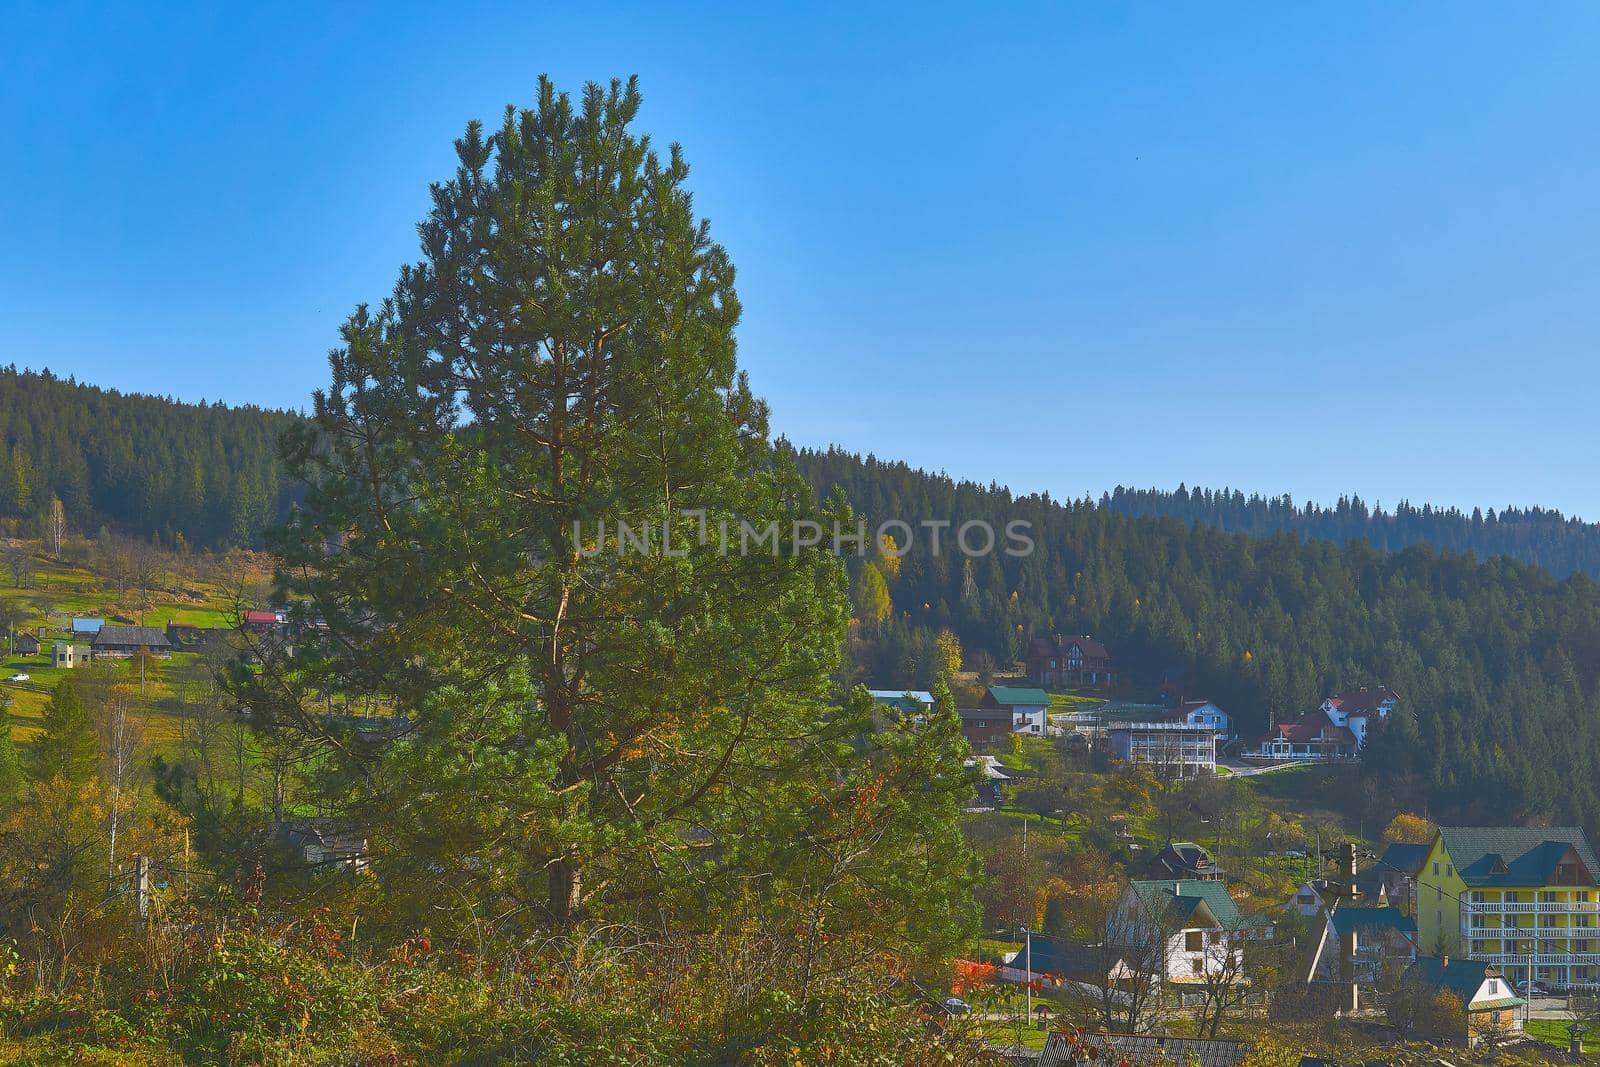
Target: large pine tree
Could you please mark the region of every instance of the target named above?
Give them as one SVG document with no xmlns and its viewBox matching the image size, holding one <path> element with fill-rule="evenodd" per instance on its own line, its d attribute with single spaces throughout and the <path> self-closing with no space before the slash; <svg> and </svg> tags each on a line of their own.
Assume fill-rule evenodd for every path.
<svg viewBox="0 0 1600 1067">
<path fill-rule="evenodd" d="M 344 806 L 375 827 L 376 867 L 396 894 L 420 890 L 435 904 L 443 881 L 467 899 L 564 925 L 583 915 L 683 912 L 703 920 L 713 900 L 783 894 L 784 876 L 812 877 L 796 850 L 824 848 L 830 812 L 888 816 L 901 804 L 876 790 L 853 806 L 821 805 L 820 782 L 865 790 L 903 758 L 944 765 L 946 781 L 963 790 L 959 734 L 941 733 L 935 749 L 879 749 L 871 773 L 859 739 L 871 716 L 829 710 L 825 701 L 849 611 L 843 567 L 827 552 L 790 543 L 791 522 L 814 512 L 806 486 L 768 441 L 766 412 L 735 367 L 733 265 L 692 209 L 677 147 L 662 160 L 630 127 L 641 101 L 634 85 L 589 86 L 578 108 L 543 81 L 533 110 L 511 111 L 490 137 L 474 122 L 457 145 L 459 171 L 433 190 L 434 209 L 420 228 L 425 259 L 403 271 L 391 301 L 350 317 L 312 420 L 286 451 L 293 474 L 310 485 L 305 502 L 278 539 L 284 593 L 327 622 L 329 640 L 299 646 L 286 689 L 271 662 L 247 695 L 261 724 L 325 739 L 334 755 L 324 803 Z M 916 911 L 888 885 L 914 889 L 950 865 L 948 884 L 963 885 L 964 855 L 934 823 L 955 818 L 944 809 L 882 843 L 882 864 L 914 855 L 919 877 L 885 878 L 881 906 Z M 404 742 L 369 747 L 342 736 L 287 692 L 377 693 L 409 727 Z M 741 527 L 781 530 L 782 549 L 740 552 Z M 651 551 L 618 551 L 619 524 L 652 531 Z M 948 931 L 965 923 L 960 907 L 938 909 Z"/>
</svg>

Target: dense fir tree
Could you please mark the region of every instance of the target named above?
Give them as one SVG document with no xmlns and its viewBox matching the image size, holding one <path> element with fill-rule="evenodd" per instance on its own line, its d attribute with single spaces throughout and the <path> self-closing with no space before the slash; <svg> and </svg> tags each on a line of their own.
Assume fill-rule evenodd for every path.
<svg viewBox="0 0 1600 1067">
<path fill-rule="evenodd" d="M 259 542 L 261 529 L 282 517 L 298 491 L 282 478 L 277 452 L 280 433 L 300 420 L 295 414 L 248 407 L 181 403 L 165 398 L 116 392 L 11 367 L 0 370 L 0 514 L 44 527 L 53 498 L 61 499 L 66 522 L 79 531 L 91 531 L 106 523 L 144 537 L 158 534 L 165 543 L 181 533 L 185 542 L 198 547 L 248 546 Z"/>
<path fill-rule="evenodd" d="M 60 776 L 72 783 L 83 783 L 94 777 L 99 768 L 100 748 L 91 710 L 83 700 L 73 679 L 69 677 L 58 683 L 46 707 L 42 723 L 43 730 L 35 745 L 39 779 L 48 780 Z"/>
<path fill-rule="evenodd" d="M 1600 764 L 1600 587 L 1580 573 L 1557 582 L 1548 572 L 1501 557 L 1485 561 L 1417 545 L 1388 554 L 1359 539 L 1340 546 L 1283 532 L 1246 535 L 1176 518 L 1129 517 L 1089 501 L 1055 503 L 829 450 L 798 453 L 797 462 L 820 495 L 838 487 L 868 522 L 984 519 L 999 530 L 1011 519 L 1029 520 L 1038 546 L 1029 556 L 930 554 L 927 536 L 913 541 L 895 587 L 896 613 L 872 639 L 851 642 L 860 669 L 846 673 L 886 687 L 923 687 L 936 670 L 935 634 L 949 626 L 969 655 L 982 651 L 1003 665 L 1017 658 L 1026 637 L 1057 631 L 1092 633 L 1108 642 L 1124 673 L 1126 694 L 1147 700 L 1161 679 L 1181 680 L 1188 696 L 1206 696 L 1228 709 L 1248 734 L 1312 708 L 1330 691 L 1386 683 L 1401 693 L 1402 711 L 1373 741 L 1366 763 L 1373 784 L 1444 817 L 1492 822 L 1561 820 L 1600 829 L 1600 792 L 1592 769 Z M 1174 496 L 1191 508 L 1206 494 L 1186 489 Z"/>
<path fill-rule="evenodd" d="M 0 818 L 8 813 L 21 796 L 26 780 L 19 753 L 14 741 L 10 714 L 8 708 L 0 707 Z"/>
<path fill-rule="evenodd" d="M 457 144 L 460 166 L 421 228 L 425 260 L 403 271 L 392 301 L 351 316 L 332 361 L 333 381 L 286 455 L 310 489 L 279 538 L 283 592 L 325 620 L 330 639 L 300 643 L 286 676 L 270 661 L 241 690 L 265 734 L 327 744 L 320 786 L 326 806 L 356 813 L 383 844 L 372 865 L 391 899 L 432 923 L 442 887 L 513 924 L 567 927 L 587 919 L 693 925 L 751 913 L 796 936 L 802 951 L 827 951 L 814 929 L 825 915 L 831 942 L 913 928 L 946 950 L 968 930 L 965 854 L 954 826 L 966 785 L 955 717 L 906 744 L 870 741 L 871 701 L 830 702 L 849 606 L 843 565 L 815 546 L 722 551 L 720 528 L 787 531 L 817 510 L 786 455 L 768 443 L 766 410 L 736 369 L 733 332 L 739 313 L 730 261 L 692 210 L 678 150 L 662 160 L 629 128 L 640 102 L 634 85 L 590 86 L 577 106 L 542 81 L 536 108 L 508 113 L 491 136 L 474 122 Z M 315 693 L 377 693 L 409 726 L 403 745 L 356 745 L 316 714 Z M 621 551 L 618 524 L 654 531 L 655 551 Z M 903 776 L 944 797 L 919 808 L 894 786 Z"/>
</svg>

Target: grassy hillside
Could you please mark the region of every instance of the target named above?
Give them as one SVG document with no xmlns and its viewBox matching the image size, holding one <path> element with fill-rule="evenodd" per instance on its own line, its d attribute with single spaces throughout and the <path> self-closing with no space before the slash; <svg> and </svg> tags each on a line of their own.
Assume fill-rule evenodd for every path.
<svg viewBox="0 0 1600 1067">
<path fill-rule="evenodd" d="M 29 656 L 7 653 L 0 661 L 0 694 L 4 694 L 18 740 L 27 740 L 36 732 L 40 717 L 54 687 L 68 671 L 50 666 L 53 641 L 67 638 L 66 629 L 72 617 L 95 617 L 114 622 L 164 627 L 170 622 L 224 629 L 234 626 L 239 605 L 264 595 L 268 576 L 264 560 L 247 553 L 232 553 L 223 560 L 187 558 L 173 553 L 151 554 L 132 569 L 140 577 L 130 581 L 126 560 L 128 551 L 144 551 L 141 546 L 115 546 L 101 551 L 80 543 L 58 562 L 39 542 L 13 539 L 0 543 L 6 553 L 25 553 L 29 574 L 19 586 L 9 568 L 3 575 L 0 598 L 19 607 L 24 621 L 16 632 L 42 632 L 40 654 Z M 159 749 L 175 735 L 172 703 L 176 677 L 198 654 L 180 651 L 167 659 L 152 659 L 145 665 L 139 709 L 148 743 Z M 130 661 L 113 661 L 139 687 L 139 667 Z M 27 674 L 27 681 L 9 681 L 16 674 Z"/>
</svg>

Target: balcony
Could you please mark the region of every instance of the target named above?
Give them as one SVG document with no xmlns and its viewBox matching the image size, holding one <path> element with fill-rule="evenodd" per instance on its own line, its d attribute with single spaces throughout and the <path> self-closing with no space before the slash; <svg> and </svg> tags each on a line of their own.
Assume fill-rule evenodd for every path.
<svg viewBox="0 0 1600 1067">
<path fill-rule="evenodd" d="M 1473 914 L 1600 914 L 1600 902 L 1594 901 L 1518 902 L 1462 902 L 1462 911 Z"/>
<path fill-rule="evenodd" d="M 1471 959 L 1492 964 L 1502 969 L 1509 967 L 1527 967 L 1530 963 L 1536 967 L 1567 967 L 1600 966 L 1600 953 L 1486 953 L 1472 952 L 1468 954 Z"/>
</svg>

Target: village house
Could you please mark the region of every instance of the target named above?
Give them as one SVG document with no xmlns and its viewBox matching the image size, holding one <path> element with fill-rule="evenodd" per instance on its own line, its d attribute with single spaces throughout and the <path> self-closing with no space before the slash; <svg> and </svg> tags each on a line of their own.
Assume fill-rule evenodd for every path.
<svg viewBox="0 0 1600 1067">
<path fill-rule="evenodd" d="M 1147 877 L 1151 880 L 1213 880 L 1222 878 L 1222 872 L 1205 849 L 1194 842 L 1168 842 L 1152 859 L 1147 869 Z"/>
<path fill-rule="evenodd" d="M 1517 1009 L 1526 1004 L 1496 967 L 1483 961 L 1446 957 L 1421 957 L 1414 962 L 1402 980 L 1403 994 L 1419 1005 L 1427 1005 L 1440 993 L 1449 993 L 1462 1005 L 1462 1016 L 1447 1028 L 1437 1012 L 1421 1010 L 1417 1021 L 1419 1035 L 1436 1040 L 1461 1041 L 1472 1045 L 1491 1035 L 1502 1036 L 1521 1032 L 1522 1021 Z"/>
<path fill-rule="evenodd" d="M 1350 979 L 1362 985 L 1386 985 L 1403 973 L 1417 957 L 1417 928 L 1414 919 L 1392 906 L 1377 906 L 1338 904 L 1326 910 L 1322 931 L 1313 953 L 1308 978 L 1310 982 L 1337 982 L 1344 979 L 1344 954 L 1354 947 L 1350 962 Z"/>
<path fill-rule="evenodd" d="M 1283 761 L 1326 761 L 1355 758 L 1359 747 L 1356 737 L 1348 726 L 1336 725 L 1325 711 L 1320 708 L 1300 718 L 1278 723 L 1261 736 L 1255 750 L 1246 754 L 1256 758 Z"/>
<path fill-rule="evenodd" d="M 1407 915 L 1416 915 L 1417 879 L 1430 850 L 1429 844 L 1392 843 L 1371 867 L 1359 876 L 1356 883 L 1363 899 L 1370 903 L 1392 903 Z"/>
<path fill-rule="evenodd" d="M 1520 983 L 1529 980 L 1557 988 L 1600 985 L 1600 864 L 1581 829 L 1574 827 L 1442 827 L 1436 834 L 1417 879 L 1416 914 L 1423 951 L 1456 954 L 1493 965 Z"/>
<path fill-rule="evenodd" d="M 1278 723 L 1261 736 L 1254 751 L 1246 753 L 1251 757 L 1271 760 L 1322 761 L 1354 758 L 1358 756 L 1371 729 L 1390 714 L 1398 702 L 1395 693 L 1385 685 L 1374 688 L 1363 687 L 1329 697 L 1312 712 Z"/>
<path fill-rule="evenodd" d="M 1213 731 L 1216 742 L 1224 742 L 1232 737 L 1232 722 L 1229 715 L 1212 702 L 1205 700 L 1189 700 L 1180 702 L 1168 716 L 1169 720 L 1197 728 L 1207 728 Z"/>
<path fill-rule="evenodd" d="M 15 654 L 23 656 L 31 656 L 39 654 L 41 646 L 39 638 L 33 633 L 25 632 L 17 635 L 15 642 Z"/>
<path fill-rule="evenodd" d="M 1230 969 L 1242 972 L 1246 926 L 1254 925 L 1242 915 L 1221 880 L 1165 879 L 1130 881 L 1107 924 L 1104 937 L 1107 945 L 1116 946 L 1126 967 L 1140 967 L 1139 960 L 1148 960 L 1166 982 L 1193 984 Z"/>
<path fill-rule="evenodd" d="M 932 693 L 927 691 L 869 689 L 868 693 L 877 704 L 889 706 L 906 713 L 923 713 L 932 709 L 936 703 Z"/>
<path fill-rule="evenodd" d="M 1301 883 L 1295 893 L 1285 905 L 1285 909 L 1303 917 L 1312 918 L 1321 914 L 1325 907 L 1336 901 L 1340 895 L 1342 887 L 1324 878 L 1314 878 Z"/>
<path fill-rule="evenodd" d="M 75 645 L 67 641 L 55 641 L 52 647 L 51 664 L 53 668 L 62 669 L 72 669 L 90 658 L 89 649 L 85 646 Z"/>
<path fill-rule="evenodd" d="M 1024 659 L 1027 676 L 1039 685 L 1056 686 L 1069 684 L 1090 685 L 1108 685 L 1114 682 L 1115 676 L 1110 655 L 1103 643 L 1087 635 L 1069 636 L 1056 634 L 1046 637 L 1035 637 L 1030 643 Z"/>
<path fill-rule="evenodd" d="M 75 617 L 70 619 L 67 631 L 72 639 L 86 641 L 94 636 L 105 624 L 105 620 L 101 618 L 81 618 Z"/>
<path fill-rule="evenodd" d="M 996 806 L 1004 800 L 1006 786 L 1014 780 L 994 755 L 974 755 L 963 762 L 964 768 L 976 771 L 979 779 L 975 787 L 977 805 Z"/>
<path fill-rule="evenodd" d="M 1047 733 L 1047 716 L 1051 698 L 1040 688 L 989 687 L 980 701 L 980 708 L 997 713 L 1010 713 L 1012 731 L 1041 737 Z"/>
<path fill-rule="evenodd" d="M 106 625 L 95 634 L 90 646 L 91 655 L 95 658 L 126 658 L 138 654 L 144 654 L 164 657 L 170 654 L 172 649 L 163 630 L 157 627 L 140 626 Z"/>
<path fill-rule="evenodd" d="M 259 635 L 274 633 L 285 624 L 285 618 L 282 612 L 271 610 L 246 610 L 241 622 L 240 629 L 247 633 Z"/>
<path fill-rule="evenodd" d="M 316 868 L 331 868 L 339 865 L 361 870 L 367 866 L 367 840 L 365 835 L 344 820 L 323 816 L 293 818 L 274 825 L 274 834 L 282 845 L 297 854 L 305 865 Z"/>
<path fill-rule="evenodd" d="M 1365 742 L 1370 724 L 1385 720 L 1397 704 L 1397 695 L 1387 685 L 1373 688 L 1362 687 L 1327 698 L 1319 708 L 1335 726 L 1347 727 L 1355 738 L 1358 751 Z"/>
<path fill-rule="evenodd" d="M 1007 738 L 1012 733 L 1010 713 L 1002 709 L 964 708 L 958 710 L 963 736 L 971 747 L 976 748 L 992 745 Z"/>
</svg>

